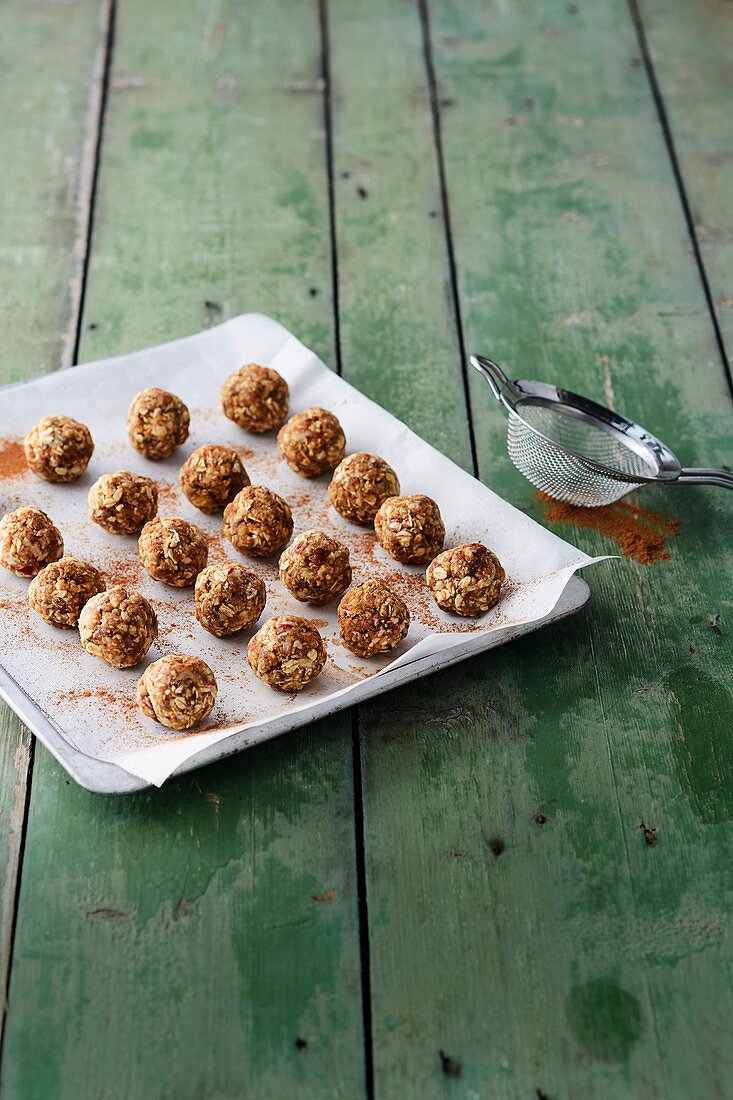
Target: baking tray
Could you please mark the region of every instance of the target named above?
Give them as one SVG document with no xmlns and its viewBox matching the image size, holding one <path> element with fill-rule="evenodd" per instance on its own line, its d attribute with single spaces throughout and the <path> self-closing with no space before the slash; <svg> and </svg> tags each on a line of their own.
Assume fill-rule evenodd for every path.
<svg viewBox="0 0 733 1100">
<path fill-rule="evenodd" d="M 185 339 L 3 388 L 0 404 L 0 501 L 3 511 L 31 503 L 47 511 L 65 534 L 65 550 L 97 565 L 111 582 L 137 588 L 155 603 L 162 633 L 146 664 L 168 651 L 198 653 L 212 666 L 221 687 L 217 707 L 203 727 L 188 734 L 170 732 L 143 716 L 134 703 L 134 686 L 144 667 L 117 671 L 84 653 L 75 632 L 52 629 L 27 607 L 27 581 L 0 571 L 0 603 L 6 627 L 0 640 L 0 693 L 78 783 L 91 791 L 113 794 L 139 790 L 366 699 L 561 619 L 582 607 L 589 597 L 588 585 L 573 573 L 593 560 L 517 511 L 331 372 L 289 332 L 270 318 L 249 314 Z M 240 638 L 221 640 L 207 634 L 195 623 L 192 590 L 171 589 L 149 579 L 138 565 L 135 538 L 110 535 L 89 522 L 86 511 L 87 490 L 101 473 L 126 468 L 154 477 L 160 486 L 160 514 L 176 514 L 199 524 L 210 534 L 212 561 L 240 557 L 221 537 L 221 517 L 204 517 L 185 500 L 176 482 L 181 463 L 206 441 L 237 447 L 254 483 L 267 483 L 292 503 L 296 531 L 316 526 L 348 543 L 352 553 L 355 583 L 379 575 L 404 595 L 414 617 L 409 636 L 393 653 L 363 663 L 339 645 L 335 601 L 326 608 L 311 608 L 292 599 L 277 579 L 276 561 L 250 563 L 265 577 L 269 603 L 259 624 Z M 393 562 L 376 543 L 374 533 L 347 523 L 328 506 L 327 478 L 301 479 L 279 458 L 274 437 L 249 436 L 223 417 L 217 406 L 222 379 L 247 360 L 273 365 L 288 379 L 292 412 L 316 403 L 334 409 L 347 434 L 347 451 L 366 450 L 382 454 L 399 473 L 403 492 L 425 491 L 438 500 L 447 526 L 447 545 L 480 540 L 494 548 L 507 569 L 506 592 L 498 607 L 480 620 L 459 620 L 438 610 L 427 595 L 421 570 Z M 285 698 L 256 680 L 246 665 L 246 641 L 270 614 L 293 613 L 317 619 L 331 657 L 323 674 L 302 693 Z M 22 437 L 40 416 L 62 411 L 90 425 L 96 450 L 85 476 L 69 486 L 41 482 L 22 467 Z M 125 411 L 134 392 L 149 384 L 176 391 L 192 410 L 191 437 L 175 455 L 161 463 L 148 462 L 131 449 L 125 435 Z"/>
</svg>

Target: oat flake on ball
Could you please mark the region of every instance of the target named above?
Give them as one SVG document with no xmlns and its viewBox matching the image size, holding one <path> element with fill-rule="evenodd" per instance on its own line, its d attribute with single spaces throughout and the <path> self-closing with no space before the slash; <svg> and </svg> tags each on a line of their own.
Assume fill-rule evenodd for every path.
<svg viewBox="0 0 733 1100">
<path fill-rule="evenodd" d="M 216 680 L 209 666 L 201 658 L 180 654 L 169 654 L 149 665 L 137 683 L 136 696 L 138 705 L 145 715 L 172 729 L 179 730 L 189 729 L 203 721 L 210 713 L 215 703 L 218 691 Z"/>
<path fill-rule="evenodd" d="M 227 446 L 208 444 L 195 451 L 186 461 L 180 470 L 180 483 L 183 493 L 192 504 L 206 514 L 214 514 L 224 509 L 243 487 L 249 485 L 249 478 L 237 452 Z"/>
<path fill-rule="evenodd" d="M 190 417 L 187 407 L 175 394 L 153 387 L 138 392 L 133 399 L 127 413 L 127 429 L 132 446 L 145 457 L 152 460 L 161 460 L 171 455 L 188 437 Z"/>
<path fill-rule="evenodd" d="M 290 468 L 305 477 L 317 476 L 336 467 L 345 455 L 345 438 L 341 425 L 334 414 L 322 408 L 313 407 L 296 414 L 280 429 L 277 438 L 279 449 Z"/>
<path fill-rule="evenodd" d="M 326 663 L 326 649 L 319 632 L 308 619 L 296 616 L 282 615 L 268 620 L 249 642 L 247 653 L 248 662 L 256 676 L 272 688 L 283 691 L 299 691 L 319 675 Z"/>
<path fill-rule="evenodd" d="M 410 614 L 403 600 L 380 581 L 367 581 L 349 590 L 339 603 L 338 616 L 341 642 L 352 652 L 362 657 L 369 657 L 392 650 L 407 635 L 410 624 Z"/>
<path fill-rule="evenodd" d="M 441 550 L 445 537 L 445 530 L 438 506 L 431 498 L 421 494 L 415 494 L 409 496 L 391 497 L 382 504 L 375 517 L 375 532 L 382 547 L 396 560 L 402 563 L 426 564 Z"/>
<path fill-rule="evenodd" d="M 279 552 L 287 545 L 293 530 L 292 512 L 286 501 L 265 486 L 257 485 L 242 489 L 224 511 L 223 534 L 239 552 L 256 557 L 266 557 Z"/>
<path fill-rule="evenodd" d="M 118 471 L 112 474 L 105 474 L 94 483 L 88 495 L 88 512 L 91 520 L 109 532 L 117 534 L 131 534 L 139 532 L 145 524 L 157 514 L 158 492 L 156 484 L 152 479 L 126 471 Z"/>
<path fill-rule="evenodd" d="M 49 563 L 59 560 L 63 555 L 64 546 L 63 539 L 58 529 L 47 515 L 40 509 L 28 506 L 23 506 L 5 515 L 0 522 L 0 564 L 16 575 L 27 577 L 34 577 Z"/>
<path fill-rule="evenodd" d="M 279 566 L 280 579 L 295 598 L 303 602 L 309 602 L 315 606 L 323 606 L 349 586 L 352 576 L 348 548 L 338 541 L 317 530 L 311 530 L 299 535 L 280 557 Z"/>
<path fill-rule="evenodd" d="M 243 429 L 256 433 L 262 433 L 281 427 L 287 418 L 289 407 L 289 390 L 286 382 L 274 369 L 254 364 L 246 364 L 225 380 L 220 392 L 221 407 L 225 415 Z"/>
<path fill-rule="evenodd" d="M 197 576 L 195 587 L 195 615 L 201 626 L 209 632 L 220 637 L 231 635 L 254 625 L 264 609 L 266 601 L 266 589 L 263 580 L 251 569 L 239 563 L 230 561 L 210 565 Z"/>
<path fill-rule="evenodd" d="M 204 531 L 196 525 L 174 517 L 157 517 L 146 524 L 141 533 L 138 544 L 139 560 L 151 578 L 176 587 L 184 587 L 193 585 L 198 574 L 205 566 L 208 558 L 208 540 Z"/>
<path fill-rule="evenodd" d="M 65 415 L 46 416 L 34 426 L 25 438 L 24 449 L 27 463 L 32 472 L 44 480 L 61 483 L 70 482 L 79 478 L 86 469 L 94 450 L 94 445 L 88 428 L 83 424 Z"/>
<path fill-rule="evenodd" d="M 329 498 L 336 511 L 345 519 L 364 525 L 371 525 L 377 512 L 384 501 L 399 494 L 400 485 L 396 474 L 386 461 L 377 456 L 362 452 L 358 452 L 345 457 L 336 468 L 328 490 Z"/>
<path fill-rule="evenodd" d="M 495 554 L 481 543 L 468 543 L 447 550 L 437 556 L 429 565 L 426 574 L 427 583 L 433 597 L 441 609 L 468 617 L 475 617 L 484 613 L 498 602 L 501 586 L 505 578 L 505 571 Z"/>
<path fill-rule="evenodd" d="M 89 600 L 82 609 L 79 620 L 80 639 L 83 647 L 89 653 L 116 668 L 127 668 L 138 664 L 142 661 L 156 637 L 158 628 L 157 618 L 151 605 L 139 592 L 126 590 L 122 585 L 116 585 Z"/>
<path fill-rule="evenodd" d="M 102 575 L 96 568 L 71 556 L 66 556 L 46 566 L 31 582 L 28 593 L 30 605 L 48 624 L 63 628 L 72 628 L 77 626 L 82 609 L 91 598 L 104 591 L 105 585 Z"/>
</svg>

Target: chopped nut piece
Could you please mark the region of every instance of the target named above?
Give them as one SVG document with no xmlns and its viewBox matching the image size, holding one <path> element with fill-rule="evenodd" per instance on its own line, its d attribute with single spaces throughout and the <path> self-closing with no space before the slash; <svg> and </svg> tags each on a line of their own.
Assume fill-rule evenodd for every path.
<svg viewBox="0 0 733 1100">
<path fill-rule="evenodd" d="M 347 587 L 351 581 L 351 571 L 348 547 L 319 531 L 313 530 L 300 534 L 282 554 L 279 563 L 279 571 L 282 582 L 296 599 L 318 606 L 324 605 Z"/>
<path fill-rule="evenodd" d="M 59 531 L 46 514 L 40 509 L 28 506 L 23 506 L 4 516 L 0 522 L 0 562 L 5 568 L 19 576 L 34 577 L 49 563 L 56 561 L 62 557 L 64 546 L 62 537 Z"/>
<path fill-rule="evenodd" d="M 309 620 L 297 616 L 281 615 L 268 620 L 249 642 L 247 653 L 248 663 L 257 677 L 273 688 L 284 691 L 299 691 L 319 675 L 326 661 L 326 649 L 320 634 Z"/>
<path fill-rule="evenodd" d="M 338 420 L 331 412 L 315 406 L 295 415 L 279 430 L 277 439 L 280 450 L 287 463 L 295 472 L 307 477 L 316 476 L 336 467 L 343 458 L 345 450 L 345 436 Z"/>
<path fill-rule="evenodd" d="M 252 626 L 260 616 L 266 603 L 266 589 L 263 581 L 253 570 L 235 562 L 225 562 L 208 566 L 197 577 L 195 588 L 195 610 L 196 618 L 204 629 L 219 637 L 227 636 Z"/>
<path fill-rule="evenodd" d="M 289 407 L 289 390 L 286 382 L 275 370 L 255 364 L 246 364 L 225 380 L 220 392 L 221 405 L 224 414 L 242 428 L 255 433 L 261 433 L 278 428 L 286 421 Z"/>
<path fill-rule="evenodd" d="M 135 449 L 149 459 L 160 460 L 169 456 L 188 438 L 190 418 L 188 409 L 180 399 L 172 393 L 153 387 L 141 391 L 135 395 L 127 413 L 127 425 L 130 442 Z"/>
<path fill-rule="evenodd" d="M 336 468 L 328 490 L 330 501 L 337 512 L 346 519 L 364 525 L 371 525 L 377 512 L 384 501 L 399 494 L 400 486 L 396 474 L 386 461 L 376 456 L 361 452 L 346 456 Z"/>
<path fill-rule="evenodd" d="M 30 431 L 26 437 L 24 447 L 27 463 L 32 472 L 47 481 L 64 483 L 78 479 L 86 469 L 94 450 L 91 434 L 86 426 L 65 415 L 56 415 L 43 418 Z"/>
<path fill-rule="evenodd" d="M 205 513 L 214 514 L 222 510 L 244 486 L 249 486 L 249 478 L 238 454 L 233 449 L 223 446 L 210 444 L 200 448 L 191 455 L 181 468 L 180 475 L 180 482 L 183 493 L 193 505 Z"/>
<path fill-rule="evenodd" d="M 104 591 L 105 585 L 102 575 L 96 568 L 71 556 L 65 556 L 58 561 L 49 564 L 32 580 L 29 589 L 29 604 L 49 624 L 64 628 L 72 628 L 77 626 L 82 608 L 94 596 Z"/>
<path fill-rule="evenodd" d="M 436 602 L 443 610 L 467 617 L 473 617 L 483 614 L 498 602 L 501 586 L 505 578 L 505 572 L 495 554 L 480 543 L 468 543 L 447 550 L 437 556 L 428 567 L 426 577 L 428 586 Z"/>
<path fill-rule="evenodd" d="M 224 514 L 223 533 L 236 549 L 242 553 L 256 557 L 267 557 L 282 550 L 290 539 L 293 529 L 292 513 L 286 501 L 266 487 L 257 485 L 244 488 L 226 508 Z"/>
<path fill-rule="evenodd" d="M 152 663 L 144 672 L 137 685 L 136 696 L 138 705 L 145 714 L 170 728 L 177 730 L 189 729 L 201 722 L 210 714 L 217 697 L 217 683 L 212 671 L 204 661 L 197 657 L 180 654 L 169 654 Z"/>
<path fill-rule="evenodd" d="M 396 560 L 403 563 L 425 564 L 441 550 L 445 536 L 445 530 L 438 506 L 430 497 L 419 494 L 409 496 L 392 497 L 384 501 L 375 517 L 375 532 L 382 547 Z"/>
<path fill-rule="evenodd" d="M 152 479 L 126 471 L 118 471 L 113 474 L 105 474 L 94 483 L 88 495 L 88 508 L 90 519 L 111 533 L 131 534 L 140 531 L 145 524 L 157 514 L 158 492 L 156 484 Z"/>
<path fill-rule="evenodd" d="M 369 657 L 392 650 L 408 633 L 410 622 L 410 614 L 403 600 L 380 581 L 368 581 L 353 588 L 344 596 L 339 605 L 338 614 L 341 641 L 349 650 L 362 657 Z"/>
<path fill-rule="evenodd" d="M 155 518 L 147 523 L 141 533 L 138 545 L 140 562 L 152 578 L 177 587 L 184 587 L 193 585 L 198 574 L 206 564 L 208 556 L 208 540 L 204 531 L 196 525 L 184 520 L 169 516 Z"/>
<path fill-rule="evenodd" d="M 93 597 L 84 605 L 79 618 L 80 639 L 85 651 L 117 668 L 131 667 L 141 662 L 157 635 L 158 625 L 155 613 L 149 602 L 138 592 L 128 592 L 121 584 Z"/>
</svg>

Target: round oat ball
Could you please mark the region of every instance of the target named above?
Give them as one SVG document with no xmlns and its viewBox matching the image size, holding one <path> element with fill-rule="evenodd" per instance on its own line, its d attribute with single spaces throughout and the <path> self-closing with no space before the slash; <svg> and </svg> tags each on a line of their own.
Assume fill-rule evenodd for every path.
<svg viewBox="0 0 733 1100">
<path fill-rule="evenodd" d="M 91 520 L 111 533 L 129 534 L 139 532 L 145 524 L 157 514 L 158 492 L 156 484 L 152 479 L 126 471 L 118 471 L 112 474 L 105 474 L 94 483 L 88 495 L 88 511 Z"/>
<path fill-rule="evenodd" d="M 138 682 L 136 692 L 137 703 L 145 715 L 172 729 L 179 730 L 189 729 L 203 721 L 211 712 L 217 696 L 217 683 L 212 671 L 201 658 L 180 654 L 169 654 L 149 665 Z"/>
<path fill-rule="evenodd" d="M 0 522 L 0 562 L 5 568 L 19 576 L 34 577 L 47 565 L 62 558 L 64 548 L 63 539 L 59 531 L 47 515 L 40 509 L 28 506 L 23 506 L 4 516 Z"/>
<path fill-rule="evenodd" d="M 441 609 L 468 617 L 474 617 L 483 614 L 498 602 L 501 586 L 505 578 L 505 572 L 495 554 L 481 543 L 468 543 L 447 550 L 437 556 L 429 565 L 426 574 L 427 583 L 433 597 Z"/>
<path fill-rule="evenodd" d="M 46 566 L 31 582 L 29 589 L 29 604 L 49 624 L 65 628 L 77 627 L 82 608 L 94 596 L 104 591 L 105 585 L 102 575 L 96 568 L 71 556 L 66 556 Z"/>
<path fill-rule="evenodd" d="M 282 454 L 290 468 L 305 477 L 313 477 L 335 468 L 345 456 L 345 437 L 338 419 L 330 412 L 321 408 L 314 407 L 294 415 L 279 431 L 277 441 Z"/>
<path fill-rule="evenodd" d="M 266 487 L 257 485 L 244 488 L 226 508 L 224 513 L 223 534 L 239 552 L 255 557 L 266 557 L 281 551 L 290 539 L 293 529 L 292 513 L 287 502 Z"/>
<path fill-rule="evenodd" d="M 190 418 L 188 409 L 180 399 L 172 393 L 153 387 L 138 392 L 133 399 L 127 414 L 127 428 L 131 444 L 140 453 L 148 459 L 159 460 L 169 456 L 188 438 Z"/>
<path fill-rule="evenodd" d="M 240 427 L 251 432 L 262 433 L 278 428 L 286 421 L 289 407 L 289 391 L 287 383 L 275 370 L 255 364 L 246 364 L 225 380 L 220 392 L 221 407 L 225 415 Z"/>
<path fill-rule="evenodd" d="M 145 525 L 140 535 L 138 544 L 139 558 L 142 565 L 152 578 L 176 587 L 184 587 L 193 585 L 198 574 L 205 567 L 208 556 L 208 540 L 204 531 L 196 525 L 181 519 L 167 516 L 154 518 Z"/>
<path fill-rule="evenodd" d="M 317 677 L 322 670 L 326 660 L 326 651 L 324 643 L 318 631 L 309 620 L 298 616 L 282 615 L 268 620 L 249 642 L 247 653 L 248 663 L 257 677 L 274 689 L 291 692 L 300 690 Z"/>
<path fill-rule="evenodd" d="M 31 471 L 44 480 L 63 483 L 78 479 L 86 469 L 94 450 L 91 434 L 86 426 L 65 415 L 55 415 L 42 418 L 25 437 L 24 447 L 26 460 Z"/>
<path fill-rule="evenodd" d="M 200 448 L 189 457 L 182 467 L 180 473 L 180 483 L 183 493 L 192 504 L 206 514 L 214 514 L 222 510 L 250 480 L 239 456 L 233 449 L 221 445 L 209 444 Z"/>
<path fill-rule="evenodd" d="M 322 607 L 351 584 L 352 575 L 348 548 L 338 541 L 317 530 L 312 530 L 299 535 L 280 557 L 279 572 L 281 581 L 296 599 Z"/>
<path fill-rule="evenodd" d="M 117 585 L 93 597 L 84 605 L 79 618 L 80 639 L 83 647 L 90 654 L 117 668 L 133 667 L 142 661 L 156 637 L 158 629 L 157 618 L 151 605 L 139 592 L 126 590 L 123 586 Z"/>
<path fill-rule="evenodd" d="M 396 560 L 402 563 L 424 564 L 430 561 L 442 548 L 445 536 L 445 530 L 438 506 L 431 498 L 420 494 L 388 498 L 378 510 L 374 522 L 377 538 L 382 547 Z"/>
<path fill-rule="evenodd" d="M 198 621 L 205 630 L 219 637 L 227 636 L 251 627 L 261 615 L 266 603 L 266 590 L 264 582 L 253 570 L 235 562 L 224 562 L 208 566 L 197 577 L 195 587 L 195 614 Z"/>
<path fill-rule="evenodd" d="M 368 581 L 352 588 L 339 603 L 338 616 L 341 640 L 347 649 L 362 657 L 369 657 L 392 650 L 407 634 L 410 626 L 410 614 L 403 600 L 380 581 Z"/>
<path fill-rule="evenodd" d="M 388 498 L 399 495 L 400 487 L 396 474 L 386 461 L 374 455 L 358 452 L 345 457 L 336 468 L 328 490 L 329 498 L 336 511 L 345 519 L 364 525 L 371 525 L 382 503 Z"/>
</svg>

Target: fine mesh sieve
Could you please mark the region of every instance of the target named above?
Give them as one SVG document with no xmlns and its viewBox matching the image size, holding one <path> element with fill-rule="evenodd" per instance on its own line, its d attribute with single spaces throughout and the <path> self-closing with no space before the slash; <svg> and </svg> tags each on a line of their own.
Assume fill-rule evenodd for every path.
<svg viewBox="0 0 733 1100">
<path fill-rule="evenodd" d="M 496 363 L 482 356 L 474 355 L 470 359 L 472 365 L 487 379 L 494 395 L 506 408 L 509 414 L 507 445 L 510 457 L 519 470 L 537 487 L 555 499 L 588 507 L 610 504 L 644 483 L 690 483 L 720 485 L 733 489 L 733 473 L 723 469 L 682 468 L 677 458 L 662 442 L 638 425 L 607 408 L 581 396 L 545 383 L 523 380 L 510 381 Z"/>
</svg>

